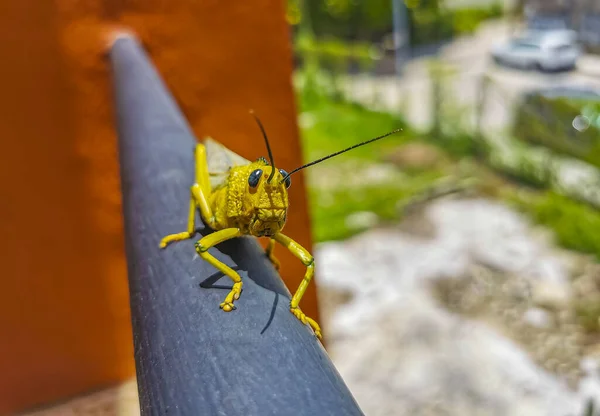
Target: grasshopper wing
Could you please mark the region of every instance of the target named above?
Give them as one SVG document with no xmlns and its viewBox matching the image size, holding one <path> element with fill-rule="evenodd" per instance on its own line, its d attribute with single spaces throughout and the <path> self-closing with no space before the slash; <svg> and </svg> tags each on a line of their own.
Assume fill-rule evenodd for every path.
<svg viewBox="0 0 600 416">
<path fill-rule="evenodd" d="M 211 186 L 214 189 L 223 184 L 228 176 L 230 169 L 235 166 L 243 166 L 251 163 L 250 161 L 240 156 L 213 139 L 209 137 L 204 139 L 204 144 L 206 148 L 207 158 L 207 164 Z"/>
</svg>

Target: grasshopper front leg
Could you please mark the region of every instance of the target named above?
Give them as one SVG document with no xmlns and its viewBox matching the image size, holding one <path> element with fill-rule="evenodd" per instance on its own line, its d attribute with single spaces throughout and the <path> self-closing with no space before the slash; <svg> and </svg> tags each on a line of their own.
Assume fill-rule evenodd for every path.
<svg viewBox="0 0 600 416">
<path fill-rule="evenodd" d="M 190 189 L 191 193 L 189 212 L 188 219 L 187 231 L 173 234 L 167 236 L 162 239 L 159 245 L 160 248 L 165 248 L 169 243 L 183 240 L 191 238 L 195 233 L 195 218 L 196 208 L 200 209 L 201 216 L 207 226 L 214 229 L 216 220 L 208 203 L 208 199 L 211 193 L 210 181 L 206 159 L 206 151 L 205 146 L 201 144 L 197 144 L 195 151 L 196 174 L 195 172 L 196 181 Z"/>
<path fill-rule="evenodd" d="M 233 280 L 234 284 L 232 289 L 220 306 L 225 312 L 229 312 L 235 309 L 234 301 L 239 299 L 242 289 L 242 283 L 241 278 L 238 273 L 208 253 L 208 249 L 222 242 L 242 235 L 240 228 L 227 228 L 208 235 L 199 240 L 195 245 L 196 250 L 200 257 L 212 265 Z"/>
<path fill-rule="evenodd" d="M 312 328 L 316 336 L 320 339 L 322 338 L 321 329 L 318 323 L 314 320 L 308 317 L 302 312 L 298 306 L 314 274 L 314 258 L 308 251 L 299 244 L 287 236 L 281 233 L 276 233 L 273 238 L 285 247 L 295 256 L 301 260 L 303 264 L 307 267 L 305 275 L 303 279 L 291 300 L 290 305 L 290 310 L 302 323 L 307 324 Z"/>
</svg>

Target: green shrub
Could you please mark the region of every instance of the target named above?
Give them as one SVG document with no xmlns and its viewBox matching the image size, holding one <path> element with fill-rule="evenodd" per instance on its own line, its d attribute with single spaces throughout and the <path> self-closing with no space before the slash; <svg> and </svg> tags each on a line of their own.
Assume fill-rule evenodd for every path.
<svg viewBox="0 0 600 416">
<path fill-rule="evenodd" d="M 561 98 L 553 99 L 546 98 L 539 95 L 535 95 L 525 99 L 515 112 L 516 117 L 513 129 L 513 135 L 518 138 L 534 144 L 543 145 L 555 150 L 583 160 L 600 167 L 600 111 L 600 102 L 593 102 Z M 579 131 L 573 127 L 573 120 L 581 114 L 588 115 L 592 122 L 587 130 Z"/>
<path fill-rule="evenodd" d="M 503 13 L 503 5 L 500 3 L 496 3 L 487 7 L 473 8 L 474 7 L 457 9 L 452 13 L 453 23 L 453 30 L 455 34 L 470 34 L 474 33 L 480 24 L 482 22 L 488 19 L 502 17 Z"/>
<path fill-rule="evenodd" d="M 318 39 L 308 35 L 299 34 L 296 38 L 294 46 L 295 51 L 303 61 L 308 57 L 317 57 L 321 63 L 329 69 L 346 69 L 349 63 L 357 63 L 364 68 L 370 69 L 382 55 L 376 46 L 368 42 L 348 41 L 330 36 L 326 36 Z"/>
<path fill-rule="evenodd" d="M 454 33 L 451 13 L 427 9 L 423 10 L 417 9 L 412 9 L 409 14 L 410 18 L 410 41 L 412 45 L 418 45 L 434 43 L 452 38 Z"/>
<path fill-rule="evenodd" d="M 303 64 L 301 72 L 305 82 L 308 84 L 303 92 L 309 95 L 314 95 L 314 89 L 319 88 L 336 101 L 345 101 L 340 78 L 348 73 L 351 65 L 355 65 L 365 72 L 371 70 L 382 55 L 377 47 L 367 42 L 347 42 L 337 38 L 330 38 L 316 39 L 312 35 L 304 34 L 298 34 L 295 45 L 295 52 Z M 327 78 L 327 83 L 324 87 L 318 86 L 315 77 L 320 75 Z"/>
<path fill-rule="evenodd" d="M 411 23 L 411 43 L 415 45 L 433 43 L 449 39 L 456 35 L 473 34 L 482 22 L 489 19 L 502 17 L 503 13 L 503 7 L 502 3 L 498 2 L 489 6 L 483 7 L 472 7 L 453 9 L 444 9 L 422 8 L 416 7 L 410 10 L 409 14 Z"/>
</svg>

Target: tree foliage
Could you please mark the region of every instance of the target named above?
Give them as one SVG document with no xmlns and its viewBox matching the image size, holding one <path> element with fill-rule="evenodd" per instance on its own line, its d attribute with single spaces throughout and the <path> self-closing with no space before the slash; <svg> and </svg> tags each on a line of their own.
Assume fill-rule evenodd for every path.
<svg viewBox="0 0 600 416">
<path fill-rule="evenodd" d="M 288 21 L 294 25 L 296 31 L 309 33 L 318 38 L 335 38 L 347 40 L 378 41 L 393 31 L 393 0 L 288 0 Z M 498 17 L 503 11 L 500 3 L 485 7 L 474 7 L 452 10 L 445 8 L 443 0 L 403 0 L 408 14 L 411 44 L 423 44 L 447 39 L 458 33 L 472 33 L 481 21 L 491 17 Z"/>
</svg>

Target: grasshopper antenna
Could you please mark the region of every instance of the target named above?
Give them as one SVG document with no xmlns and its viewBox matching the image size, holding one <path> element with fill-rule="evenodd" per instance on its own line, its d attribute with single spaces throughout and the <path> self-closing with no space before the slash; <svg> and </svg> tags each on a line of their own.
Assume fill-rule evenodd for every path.
<svg viewBox="0 0 600 416">
<path fill-rule="evenodd" d="M 259 118 L 256 116 L 253 110 L 250 110 L 250 114 L 254 117 L 261 131 L 265 141 L 269 158 L 271 165 L 272 169 L 270 174 L 267 180 L 267 183 L 271 183 L 271 181 L 273 178 L 276 170 L 272 153 L 265 129 Z"/>
<path fill-rule="evenodd" d="M 295 169 L 290 172 L 282 179 L 281 184 L 289 177 L 294 173 L 298 171 L 322 162 L 328 159 L 346 152 L 356 148 L 373 142 L 384 138 L 401 131 L 403 129 L 399 128 L 385 134 L 363 142 L 357 144 L 340 151 L 334 153 L 314 161 L 299 167 Z"/>
</svg>

